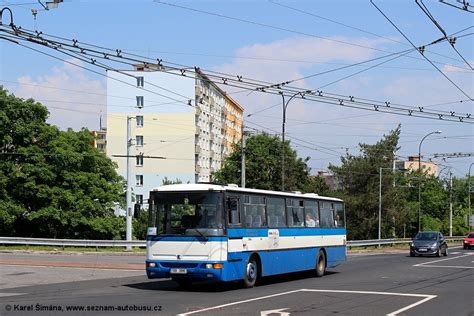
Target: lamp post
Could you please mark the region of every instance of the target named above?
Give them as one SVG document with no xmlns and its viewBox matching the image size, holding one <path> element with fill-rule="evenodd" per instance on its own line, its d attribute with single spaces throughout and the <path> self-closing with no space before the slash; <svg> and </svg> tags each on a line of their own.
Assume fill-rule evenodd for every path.
<svg viewBox="0 0 474 316">
<path fill-rule="evenodd" d="M 285 162 L 284 164 L 285 158 L 285 133 L 286 115 L 286 111 L 290 101 L 294 98 L 300 94 L 303 99 L 305 94 L 314 93 L 314 91 L 312 90 L 308 90 L 304 91 L 300 91 L 293 94 L 285 103 L 285 96 L 283 92 L 280 92 L 283 100 L 282 106 L 283 105 L 282 127 L 282 162 L 281 160 L 282 166 L 282 175 L 281 173 L 282 181 L 282 189 L 280 190 L 284 191 L 285 189 Z"/>
<path fill-rule="evenodd" d="M 469 215 L 468 219 L 469 231 L 471 231 L 471 224 L 470 226 L 471 220 L 471 215 L 472 217 L 471 208 L 471 168 L 474 164 L 474 163 L 471 163 L 469 167 L 468 180 L 468 203 Z"/>
<path fill-rule="evenodd" d="M 425 135 L 420 142 L 419 147 L 418 166 L 418 170 L 420 173 L 420 175 L 418 187 L 418 197 L 419 201 L 418 206 L 418 227 L 420 232 L 421 230 L 421 147 L 424 140 L 429 136 L 433 134 L 440 134 L 443 132 L 439 130 L 440 131 L 431 132 Z"/>
</svg>

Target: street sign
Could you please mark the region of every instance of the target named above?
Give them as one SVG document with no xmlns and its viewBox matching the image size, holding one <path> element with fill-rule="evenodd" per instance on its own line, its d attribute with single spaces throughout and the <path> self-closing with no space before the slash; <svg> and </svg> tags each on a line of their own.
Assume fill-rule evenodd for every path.
<svg viewBox="0 0 474 316">
<path fill-rule="evenodd" d="M 474 215 L 467 215 L 468 222 L 468 226 L 474 226 Z"/>
</svg>

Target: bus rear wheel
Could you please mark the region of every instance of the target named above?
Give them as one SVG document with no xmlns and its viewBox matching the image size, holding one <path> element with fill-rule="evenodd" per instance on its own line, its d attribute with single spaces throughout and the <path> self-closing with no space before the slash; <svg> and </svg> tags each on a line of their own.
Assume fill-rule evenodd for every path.
<svg viewBox="0 0 474 316">
<path fill-rule="evenodd" d="M 247 262 L 244 276 L 243 283 L 246 288 L 249 288 L 254 287 L 257 281 L 259 275 L 258 266 L 257 262 L 254 256 L 251 256 Z"/>
<path fill-rule="evenodd" d="M 317 256 L 316 265 L 316 272 L 315 270 L 316 277 L 321 277 L 325 274 L 326 266 L 326 257 L 324 251 L 320 250 Z"/>
</svg>

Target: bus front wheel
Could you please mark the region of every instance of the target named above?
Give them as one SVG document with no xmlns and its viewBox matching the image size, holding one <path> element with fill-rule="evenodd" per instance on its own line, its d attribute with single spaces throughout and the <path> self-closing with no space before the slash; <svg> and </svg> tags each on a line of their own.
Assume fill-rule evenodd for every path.
<svg viewBox="0 0 474 316">
<path fill-rule="evenodd" d="M 259 271 L 258 270 L 258 265 L 256 260 L 254 256 L 251 256 L 247 262 L 243 281 L 245 287 L 248 288 L 254 287 L 256 283 L 258 276 Z"/>
<path fill-rule="evenodd" d="M 320 250 L 317 256 L 316 265 L 316 277 L 321 277 L 325 274 L 326 266 L 326 257 L 324 251 Z"/>
</svg>

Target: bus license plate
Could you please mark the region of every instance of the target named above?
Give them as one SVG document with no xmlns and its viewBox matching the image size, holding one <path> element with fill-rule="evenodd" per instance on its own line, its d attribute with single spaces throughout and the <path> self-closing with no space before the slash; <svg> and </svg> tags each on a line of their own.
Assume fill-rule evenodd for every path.
<svg viewBox="0 0 474 316">
<path fill-rule="evenodd" d="M 187 269 L 183 268 L 172 268 L 170 272 L 172 273 L 170 274 L 187 274 Z"/>
</svg>

